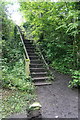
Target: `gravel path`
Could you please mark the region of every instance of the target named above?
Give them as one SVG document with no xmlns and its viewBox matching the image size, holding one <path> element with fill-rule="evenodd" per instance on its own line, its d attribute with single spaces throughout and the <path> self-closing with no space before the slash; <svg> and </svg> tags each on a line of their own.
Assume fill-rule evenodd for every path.
<svg viewBox="0 0 80 120">
<path fill-rule="evenodd" d="M 56 117 L 61 118 L 78 118 L 78 90 L 76 89 L 72 89 L 67 87 L 68 85 L 69 80 L 71 79 L 70 76 L 62 74 L 59 73 L 54 70 L 53 69 L 53 73 L 55 76 L 55 81 L 51 84 L 53 85 L 43 86 L 37 87 L 37 88 L 36 92 L 37 90 L 38 99 L 42 106 L 42 114 L 43 118 L 58 118 Z"/>
</svg>

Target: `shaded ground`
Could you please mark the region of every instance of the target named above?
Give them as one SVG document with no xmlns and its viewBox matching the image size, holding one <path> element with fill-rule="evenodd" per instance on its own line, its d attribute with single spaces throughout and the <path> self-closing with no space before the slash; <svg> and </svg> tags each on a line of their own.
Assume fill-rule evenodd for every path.
<svg viewBox="0 0 80 120">
<path fill-rule="evenodd" d="M 45 86 L 41 86 L 37 87 L 36 94 L 37 92 L 38 97 L 38 101 L 41 103 L 42 107 L 42 114 L 43 118 L 58 118 L 56 117 L 61 118 L 78 118 L 78 91 L 79 90 L 75 89 L 68 88 L 68 83 L 71 78 L 70 77 L 70 76 L 59 73 L 54 70 L 53 69 L 53 73 L 55 76 L 55 81 L 51 83 L 53 84 L 51 85 Z M 23 113 L 21 113 L 10 116 L 9 118 L 26 118 L 27 116 L 25 112 Z"/>
<path fill-rule="evenodd" d="M 70 77 L 70 76 L 62 74 L 59 73 L 54 70 L 53 71 L 53 72 L 55 76 L 55 81 L 51 84 L 53 85 L 46 86 L 42 86 L 37 88 L 37 91 L 38 99 L 42 106 L 42 114 L 43 118 L 58 118 L 56 117 L 63 118 L 77 118 L 78 116 L 78 91 L 79 90 L 75 89 L 68 88 L 68 83 L 71 78 Z"/>
</svg>

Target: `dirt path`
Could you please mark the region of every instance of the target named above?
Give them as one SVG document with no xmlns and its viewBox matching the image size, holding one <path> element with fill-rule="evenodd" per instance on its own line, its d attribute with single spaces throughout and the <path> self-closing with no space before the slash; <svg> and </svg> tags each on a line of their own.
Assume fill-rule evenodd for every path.
<svg viewBox="0 0 80 120">
<path fill-rule="evenodd" d="M 38 97 L 38 101 L 41 103 L 42 107 L 42 117 L 45 118 L 58 118 L 56 117 L 61 118 L 78 118 L 78 90 L 76 89 L 72 89 L 67 87 L 68 85 L 69 80 L 71 79 L 70 76 L 59 73 L 54 70 L 53 69 L 53 73 L 55 77 L 55 81 L 53 81 L 52 85 L 44 86 L 37 87 L 36 94 L 37 92 Z M 27 118 L 26 112 L 22 113 L 20 113 L 12 115 L 8 118 Z M 8 119 L 10 120 L 12 119 Z"/>
<path fill-rule="evenodd" d="M 53 85 L 46 86 L 42 86 L 37 88 L 37 91 L 38 99 L 42 106 L 42 114 L 43 118 L 58 118 L 56 117 L 63 118 L 77 118 L 78 116 L 78 91 L 77 89 L 73 89 L 72 91 L 72 89 L 67 87 L 68 85 L 69 80 L 71 79 L 70 76 L 62 74 L 59 73 L 54 70 L 53 69 L 53 73 L 55 76 L 55 81 L 51 84 Z"/>
</svg>

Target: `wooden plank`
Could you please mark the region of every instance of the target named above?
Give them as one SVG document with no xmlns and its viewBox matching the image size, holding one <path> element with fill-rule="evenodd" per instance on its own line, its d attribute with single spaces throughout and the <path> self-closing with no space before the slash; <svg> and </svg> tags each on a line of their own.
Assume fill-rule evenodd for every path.
<svg viewBox="0 0 80 120">
<path fill-rule="evenodd" d="M 24 49 L 27 59 L 31 60 L 30 59 L 29 56 L 24 43 L 23 40 L 22 35 L 17 25 L 18 32 L 20 33 L 20 38 L 22 42 Z"/>
<path fill-rule="evenodd" d="M 35 82 L 34 85 L 37 86 L 41 86 L 48 85 L 52 85 L 52 83 L 50 82 Z"/>
</svg>

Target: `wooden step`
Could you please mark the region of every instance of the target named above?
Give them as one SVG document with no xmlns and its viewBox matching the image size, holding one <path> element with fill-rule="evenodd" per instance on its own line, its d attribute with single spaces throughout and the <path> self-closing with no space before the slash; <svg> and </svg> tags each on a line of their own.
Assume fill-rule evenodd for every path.
<svg viewBox="0 0 80 120">
<path fill-rule="evenodd" d="M 47 74 L 47 72 L 32 72 L 31 75 L 33 77 L 45 77 Z"/>
<path fill-rule="evenodd" d="M 35 57 L 36 59 L 36 57 L 40 58 L 36 55 L 32 56 L 33 55 L 28 56 L 34 58 Z"/>
<path fill-rule="evenodd" d="M 36 50 L 34 49 L 36 48 L 26 48 L 26 50 L 31 52 Z"/>
<path fill-rule="evenodd" d="M 29 53 L 33 53 L 31 52 L 35 53 L 36 52 L 35 49 L 27 49 L 26 47 L 26 49 Z"/>
<path fill-rule="evenodd" d="M 24 43 L 33 43 L 33 41 L 31 40 L 24 40 Z"/>
<path fill-rule="evenodd" d="M 30 71 L 33 72 L 45 72 L 46 71 L 45 68 L 30 68 Z"/>
<path fill-rule="evenodd" d="M 32 49 L 30 50 L 35 49 L 34 47 L 30 46 L 26 46 L 26 49 Z"/>
<path fill-rule="evenodd" d="M 48 85 L 52 85 L 52 83 L 50 82 L 35 82 L 34 85 L 37 86 L 41 86 Z"/>
<path fill-rule="evenodd" d="M 28 56 L 36 56 L 37 54 L 32 52 L 28 54 L 30 55 Z"/>
<path fill-rule="evenodd" d="M 40 60 L 31 60 L 31 62 L 30 60 L 31 64 L 39 64 L 43 62 Z"/>
<path fill-rule="evenodd" d="M 40 58 L 37 56 L 29 56 L 29 58 L 33 60 L 36 59 L 38 60 Z"/>
<path fill-rule="evenodd" d="M 33 41 L 30 41 L 28 40 L 23 42 L 27 45 L 27 44 L 30 45 L 28 44 L 33 45 Z"/>
<path fill-rule="evenodd" d="M 33 68 L 38 67 L 43 67 L 43 64 L 30 64 L 30 67 L 35 67 Z"/>
<path fill-rule="evenodd" d="M 41 81 L 48 80 L 50 78 L 48 77 L 35 77 L 31 79 L 34 81 Z"/>
<path fill-rule="evenodd" d="M 33 43 L 31 42 L 24 42 L 25 46 L 33 46 Z"/>
</svg>

